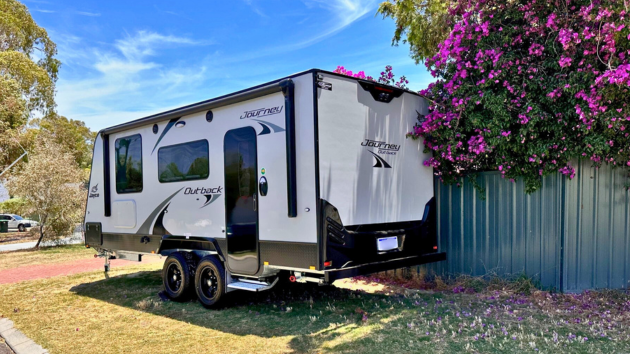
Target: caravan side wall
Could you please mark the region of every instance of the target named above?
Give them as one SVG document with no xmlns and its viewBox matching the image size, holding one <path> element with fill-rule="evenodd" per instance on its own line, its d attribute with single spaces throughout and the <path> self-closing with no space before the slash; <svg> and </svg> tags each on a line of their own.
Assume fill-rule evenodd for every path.
<svg viewBox="0 0 630 354">
<path fill-rule="evenodd" d="M 292 78 L 295 85 L 295 122 L 297 165 L 297 217 L 288 218 L 287 193 L 287 164 L 284 95 L 280 92 L 214 109 L 212 122 L 206 121 L 206 111 L 180 117 L 176 122 L 186 124 L 179 128 L 173 120 L 158 122 L 157 134 L 153 132 L 153 124 L 110 134 L 109 141 L 111 216 L 104 216 L 104 205 L 103 138 L 98 136 L 95 147 L 85 223 L 102 223 L 103 243 L 96 239 L 87 239 L 93 246 L 126 251 L 146 252 L 157 251 L 162 236 L 167 235 L 212 237 L 218 241 L 222 249 L 225 245 L 226 223 L 224 152 L 224 137 L 229 130 L 244 127 L 252 127 L 256 133 L 257 154 L 256 189 L 260 178 L 264 176 L 268 182 L 268 194 L 257 198 L 259 252 L 260 263 L 265 262 L 276 265 L 309 267 L 317 265 L 317 202 L 315 184 L 315 155 L 313 101 L 313 75 L 309 73 Z M 209 153 L 209 176 L 202 179 L 164 183 L 159 181 L 158 158 L 160 149 L 194 141 L 207 141 Z M 133 149 L 141 150 L 142 189 L 131 193 L 118 193 L 116 186 L 116 140 L 140 134 L 141 140 Z M 262 108 L 277 108 L 266 116 L 248 116 L 247 112 L 257 111 Z M 172 163 L 190 166 L 195 162 L 186 153 Z M 250 196 L 257 192 L 253 187 L 245 193 Z M 150 236 L 148 245 L 144 241 L 143 236 Z"/>
<path fill-rule="evenodd" d="M 376 101 L 356 80 L 323 73 L 323 82 L 332 84 L 332 90 L 318 89 L 318 121 L 320 194 L 322 199 L 335 206 L 344 225 L 363 225 L 422 220 L 426 203 L 434 196 L 432 168 L 423 166 L 423 162 L 431 156 L 423 152 L 423 145 L 421 141 L 404 138 L 417 122 L 418 114 L 427 114 L 427 102 L 419 96 L 406 92 L 388 103 Z"/>
</svg>

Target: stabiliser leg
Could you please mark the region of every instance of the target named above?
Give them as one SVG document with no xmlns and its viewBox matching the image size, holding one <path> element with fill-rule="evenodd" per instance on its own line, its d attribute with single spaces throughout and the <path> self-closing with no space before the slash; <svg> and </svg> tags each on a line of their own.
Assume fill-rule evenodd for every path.
<svg viewBox="0 0 630 354">
<path fill-rule="evenodd" d="M 112 252 L 105 250 L 101 250 L 96 254 L 93 256 L 96 258 L 100 257 L 104 258 L 104 271 L 107 273 L 110 269 L 110 259 L 114 259 Z"/>
</svg>

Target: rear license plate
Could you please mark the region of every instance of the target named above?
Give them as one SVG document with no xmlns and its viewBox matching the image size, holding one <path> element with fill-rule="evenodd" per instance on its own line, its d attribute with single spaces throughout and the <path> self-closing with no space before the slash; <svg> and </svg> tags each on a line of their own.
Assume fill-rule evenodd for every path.
<svg viewBox="0 0 630 354">
<path fill-rule="evenodd" d="M 396 236 L 391 236 L 393 237 L 378 238 L 377 241 L 377 247 L 378 251 L 387 251 L 398 248 L 398 237 Z"/>
</svg>

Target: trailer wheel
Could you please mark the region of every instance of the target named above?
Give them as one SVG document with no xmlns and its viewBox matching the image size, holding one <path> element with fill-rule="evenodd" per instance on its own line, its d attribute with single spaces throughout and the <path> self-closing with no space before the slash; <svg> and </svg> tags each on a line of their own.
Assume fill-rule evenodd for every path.
<svg viewBox="0 0 630 354">
<path fill-rule="evenodd" d="M 180 253 L 172 253 L 166 260 L 164 264 L 162 273 L 165 292 L 169 298 L 175 301 L 183 301 L 187 299 L 190 293 L 192 282 L 192 278 L 186 258 Z"/>
<path fill-rule="evenodd" d="M 214 256 L 205 256 L 198 264 L 195 276 L 195 289 L 200 303 L 207 308 L 216 308 L 225 294 L 225 270 L 220 260 Z"/>
</svg>

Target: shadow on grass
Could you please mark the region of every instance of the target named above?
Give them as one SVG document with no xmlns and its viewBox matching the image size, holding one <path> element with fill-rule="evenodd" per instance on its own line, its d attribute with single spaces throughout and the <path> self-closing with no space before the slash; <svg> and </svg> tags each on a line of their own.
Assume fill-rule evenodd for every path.
<svg viewBox="0 0 630 354">
<path fill-rule="evenodd" d="M 369 294 L 361 291 L 341 289 L 331 286 L 320 286 L 308 284 L 290 284 L 275 287 L 268 291 L 257 293 L 241 291 L 229 292 L 223 307 L 218 310 L 206 310 L 193 297 L 190 301 L 181 303 L 168 301 L 162 302 L 158 294 L 162 289 L 161 271 L 142 271 L 137 273 L 115 276 L 94 282 L 77 285 L 70 290 L 78 295 L 95 299 L 119 306 L 160 316 L 223 332 L 241 336 L 253 335 L 265 338 L 288 336 L 294 336 L 288 345 L 297 353 L 316 351 L 324 343 L 351 332 L 373 333 L 374 327 L 369 328 L 363 314 L 369 312 L 370 319 L 377 317 L 382 320 L 396 315 L 396 311 L 373 306 L 386 299 L 402 301 L 403 297 L 399 295 L 389 296 L 378 294 Z M 339 348 L 347 352 L 372 352 L 370 339 L 361 338 L 361 345 Z"/>
</svg>

